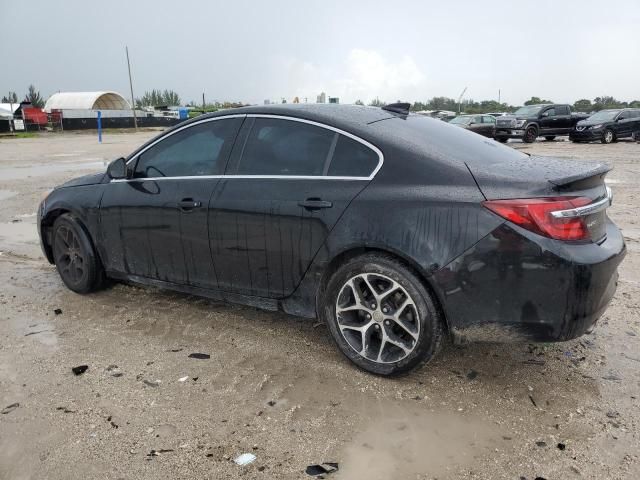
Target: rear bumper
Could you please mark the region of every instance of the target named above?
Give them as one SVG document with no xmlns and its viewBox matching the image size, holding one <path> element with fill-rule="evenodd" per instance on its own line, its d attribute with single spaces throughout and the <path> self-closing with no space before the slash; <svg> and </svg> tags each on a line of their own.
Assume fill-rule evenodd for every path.
<svg viewBox="0 0 640 480">
<path fill-rule="evenodd" d="M 587 141 L 592 141 L 601 140 L 603 131 L 601 130 L 594 130 L 588 129 L 590 130 L 585 130 L 581 131 L 573 130 L 569 133 L 570 140 Z"/>
<path fill-rule="evenodd" d="M 607 307 L 616 290 L 618 266 L 624 257 L 626 250 L 622 234 L 612 222 L 608 221 L 606 240 L 600 244 L 569 244 L 541 237 L 511 224 L 503 224 L 469 250 L 434 275 L 436 290 L 443 306 L 450 330 L 456 341 L 484 341 L 501 342 L 524 341 L 565 341 L 581 336 L 592 328 Z"/>
</svg>

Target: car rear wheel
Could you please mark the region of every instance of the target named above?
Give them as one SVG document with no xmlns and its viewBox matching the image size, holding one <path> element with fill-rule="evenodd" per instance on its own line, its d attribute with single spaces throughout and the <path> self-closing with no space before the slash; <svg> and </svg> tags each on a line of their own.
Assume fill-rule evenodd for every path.
<svg viewBox="0 0 640 480">
<path fill-rule="evenodd" d="M 524 135 L 523 140 L 526 143 L 533 143 L 536 139 L 538 135 L 537 129 L 534 127 L 531 127 L 527 128 Z"/>
<path fill-rule="evenodd" d="M 548 141 L 552 141 L 557 137 L 555 136 L 545 136 L 545 140 Z"/>
<path fill-rule="evenodd" d="M 615 135 L 611 129 L 605 129 L 602 136 L 601 142 L 604 144 L 608 144 L 612 143 L 615 139 Z"/>
<path fill-rule="evenodd" d="M 70 214 L 64 214 L 57 218 L 53 226 L 52 247 L 55 265 L 60 277 L 68 288 L 77 293 L 88 293 L 101 287 L 104 283 L 104 273 L 101 264 L 88 235 L 78 220 Z"/>
<path fill-rule="evenodd" d="M 390 376 L 404 373 L 430 360 L 438 352 L 443 336 L 443 322 L 431 294 L 411 270 L 391 256 L 376 254 L 368 254 L 352 259 L 340 267 L 330 279 L 320 306 L 320 312 L 334 340 L 344 355 L 359 367 L 374 374 Z"/>
<path fill-rule="evenodd" d="M 509 138 L 498 137 L 495 139 L 501 143 L 507 143 L 508 139 Z"/>
</svg>

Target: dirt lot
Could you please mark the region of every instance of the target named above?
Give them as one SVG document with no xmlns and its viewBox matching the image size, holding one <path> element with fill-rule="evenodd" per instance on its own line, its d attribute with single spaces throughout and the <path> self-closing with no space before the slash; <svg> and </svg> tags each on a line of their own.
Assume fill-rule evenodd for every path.
<svg viewBox="0 0 640 480">
<path fill-rule="evenodd" d="M 640 219 L 640 145 L 633 143 L 575 145 L 564 141 L 513 145 L 535 154 L 605 160 L 615 165 L 608 179 L 616 197 L 610 215 L 624 231 L 629 252 L 621 268 L 618 292 L 595 333 L 565 344 L 447 346 L 435 362 L 403 379 L 388 380 L 365 374 L 346 362 L 331 342 L 324 326 L 285 315 L 218 303 L 165 291 L 119 285 L 94 295 L 80 296 L 67 290 L 39 250 L 34 217 L 41 192 L 74 176 L 104 169 L 104 162 L 128 152 L 156 133 L 107 134 L 101 146 L 91 134 L 70 134 L 0 141 L 0 410 L 0 479 L 187 478 L 305 478 L 306 465 L 338 461 L 341 469 L 329 479 L 570 479 L 574 478 L 633 479 L 640 478 Z M 258 457 L 250 466 L 238 467 L 232 460 L 244 452 Z M 75 377 L 70 368 L 89 364 L 88 372 Z M 210 359 L 190 359 L 193 352 L 209 353 Z"/>
</svg>

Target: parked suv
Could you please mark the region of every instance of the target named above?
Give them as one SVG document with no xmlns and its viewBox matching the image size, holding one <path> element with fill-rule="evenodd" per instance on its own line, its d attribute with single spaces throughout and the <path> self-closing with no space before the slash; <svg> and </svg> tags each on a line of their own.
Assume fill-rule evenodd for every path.
<svg viewBox="0 0 640 480">
<path fill-rule="evenodd" d="M 570 132 L 569 137 L 574 142 L 581 142 L 600 141 L 605 144 L 611 143 L 620 138 L 633 137 L 638 140 L 640 131 L 640 109 L 612 109 L 608 110 L 603 110 L 594 114 L 586 119 L 578 122 L 574 130 Z"/>
<path fill-rule="evenodd" d="M 544 136 L 546 140 L 553 140 L 558 135 L 567 135 L 574 128 L 578 121 L 586 119 L 588 114 L 572 113 L 569 104 L 541 104 L 521 107 L 513 114 L 497 118 L 496 133 L 496 140 L 504 143 L 510 138 L 522 139 L 526 143 L 533 143 L 538 136 Z"/>
</svg>

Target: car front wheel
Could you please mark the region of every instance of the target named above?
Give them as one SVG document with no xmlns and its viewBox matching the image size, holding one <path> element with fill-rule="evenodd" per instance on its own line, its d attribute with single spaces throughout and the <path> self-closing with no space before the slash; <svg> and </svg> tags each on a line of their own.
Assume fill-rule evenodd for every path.
<svg viewBox="0 0 640 480">
<path fill-rule="evenodd" d="M 537 129 L 534 127 L 531 127 L 527 128 L 524 134 L 523 141 L 526 143 L 533 143 L 536 139 L 538 135 Z"/>
<path fill-rule="evenodd" d="M 367 254 L 350 260 L 336 271 L 329 281 L 320 308 L 321 315 L 326 323 L 334 340 L 344 355 L 359 367 L 374 374 L 390 376 L 404 373 L 430 360 L 438 352 L 443 336 L 443 321 L 431 295 L 413 271 L 391 256 L 380 254 Z"/>
<path fill-rule="evenodd" d="M 52 247 L 55 265 L 60 277 L 68 288 L 77 293 L 88 293 L 101 287 L 104 283 L 104 274 L 101 264 L 88 235 L 78 220 L 70 214 L 65 214 L 57 218 L 53 226 Z"/>
<path fill-rule="evenodd" d="M 615 138 L 615 136 L 612 130 L 610 129 L 606 129 L 603 133 L 603 135 L 601 141 L 604 144 L 609 144 L 613 142 Z"/>
</svg>

